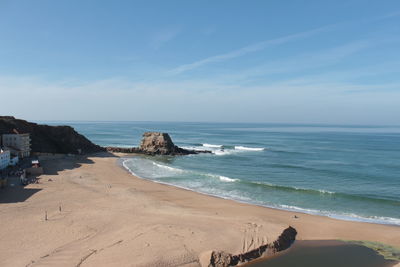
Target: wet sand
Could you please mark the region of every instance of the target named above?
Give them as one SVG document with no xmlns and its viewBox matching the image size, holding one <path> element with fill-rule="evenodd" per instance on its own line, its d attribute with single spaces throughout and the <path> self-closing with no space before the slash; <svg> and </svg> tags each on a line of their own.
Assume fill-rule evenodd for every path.
<svg viewBox="0 0 400 267">
<path fill-rule="evenodd" d="M 400 227 L 393 226 L 335 220 L 330 218 L 290 212 L 261 207 L 213 197 L 170 186 L 159 184 L 135 177 L 116 164 L 121 154 L 104 154 L 87 157 L 62 157 L 55 159 L 42 160 L 46 174 L 40 176 L 40 184 L 31 184 L 24 188 L 7 188 L 0 192 L 0 266 L 178 266 L 199 266 L 206 255 L 213 250 L 223 250 L 230 253 L 237 254 L 253 249 L 263 244 L 273 242 L 289 224 L 298 230 L 297 239 L 317 240 L 330 239 L 369 240 L 400 247 Z M 22 197 L 17 196 L 10 190 L 16 190 Z"/>
</svg>

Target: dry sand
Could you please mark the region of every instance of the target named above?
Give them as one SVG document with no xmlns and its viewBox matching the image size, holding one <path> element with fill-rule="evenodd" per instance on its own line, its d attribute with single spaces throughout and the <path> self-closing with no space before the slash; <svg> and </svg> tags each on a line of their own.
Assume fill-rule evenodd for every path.
<svg viewBox="0 0 400 267">
<path fill-rule="evenodd" d="M 295 213 L 245 204 L 204 195 L 189 191 L 136 178 L 116 164 L 119 155 L 103 154 L 91 157 L 67 157 L 42 161 L 47 174 L 40 176 L 40 184 L 31 184 L 24 188 L 16 186 L 0 190 L 0 266 L 184 266 L 199 266 L 199 255 L 209 250 L 222 250 L 233 253 L 239 253 L 276 239 L 285 227 L 290 225 L 296 228 L 298 232 L 297 239 L 345 239 L 379 241 L 394 246 L 400 247 L 400 227 L 356 222 L 342 221 L 323 217 L 296 213 L 299 218 L 294 218 Z M 46 211 L 48 220 L 44 220 Z"/>
</svg>

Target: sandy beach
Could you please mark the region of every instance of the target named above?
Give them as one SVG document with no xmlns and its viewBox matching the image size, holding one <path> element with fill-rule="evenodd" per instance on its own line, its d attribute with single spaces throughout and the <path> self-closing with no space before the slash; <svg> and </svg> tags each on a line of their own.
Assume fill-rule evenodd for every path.
<svg viewBox="0 0 400 267">
<path fill-rule="evenodd" d="M 31 184 L 24 188 L 14 185 L 0 191 L 0 266 L 199 266 L 201 257 L 211 250 L 222 250 L 232 253 L 241 253 L 259 246 L 263 243 L 274 241 L 286 227 L 292 226 L 298 231 L 297 240 L 316 240 L 339 239 L 377 241 L 400 248 L 400 228 L 396 226 L 344 221 L 324 217 L 278 210 L 235 202 L 141 179 L 133 176 L 116 163 L 122 154 L 103 154 L 87 157 L 62 157 L 42 161 L 45 171 L 38 184 Z"/>
</svg>

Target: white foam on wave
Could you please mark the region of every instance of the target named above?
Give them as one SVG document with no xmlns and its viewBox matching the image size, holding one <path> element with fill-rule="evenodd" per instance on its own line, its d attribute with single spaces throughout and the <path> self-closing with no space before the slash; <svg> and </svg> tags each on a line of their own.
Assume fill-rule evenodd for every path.
<svg viewBox="0 0 400 267">
<path fill-rule="evenodd" d="M 219 179 L 220 181 L 227 182 L 235 182 L 240 180 L 241 179 L 232 178 L 220 175 L 208 173 L 209 174 L 205 174 L 205 176 L 206 176 Z"/>
<path fill-rule="evenodd" d="M 200 151 L 208 150 L 209 152 L 210 150 L 213 155 L 221 156 L 233 154 L 239 152 L 232 149 L 222 149 L 222 145 L 221 147 L 214 147 L 196 146 L 183 146 L 182 148 L 189 150 Z M 210 155 L 208 154 L 201 154 L 204 155 Z M 217 146 L 216 144 L 215 146 Z"/>
<path fill-rule="evenodd" d="M 127 169 L 131 174 L 140 177 L 145 177 L 151 179 L 156 179 L 174 177 L 181 177 L 182 173 L 186 173 L 187 171 L 182 169 L 169 166 L 158 163 L 148 159 L 138 158 L 132 158 L 126 159 L 122 162 L 123 167 Z"/>
<path fill-rule="evenodd" d="M 206 143 L 201 145 L 204 147 L 215 148 L 221 148 L 224 146 L 222 145 L 208 144 Z"/>
<path fill-rule="evenodd" d="M 199 151 L 203 151 L 206 150 L 202 147 L 190 146 L 182 146 L 183 149 L 190 150 Z"/>
<path fill-rule="evenodd" d="M 326 211 L 320 210 L 301 208 L 296 206 L 286 205 L 277 205 L 272 207 L 285 210 L 299 212 L 314 215 L 324 216 L 341 220 L 351 221 L 355 221 L 371 223 L 385 224 L 394 225 L 400 225 L 400 219 L 398 218 L 387 217 L 379 216 L 362 216 L 352 213 L 343 213 Z"/>
<path fill-rule="evenodd" d="M 327 194 L 335 194 L 335 192 L 326 190 L 316 190 L 319 191 L 320 193 Z"/>
<path fill-rule="evenodd" d="M 212 151 L 212 153 L 218 156 L 230 155 L 233 154 L 238 153 L 234 150 L 230 149 L 227 149 L 223 150 L 216 150 Z"/>
<path fill-rule="evenodd" d="M 303 191 L 314 191 L 318 192 L 322 194 L 335 194 L 336 192 L 326 190 L 322 189 L 316 189 L 306 188 L 291 186 L 287 186 L 270 183 L 268 182 L 252 181 L 251 183 L 273 187 L 278 188 L 284 188 L 296 190 Z"/>
<path fill-rule="evenodd" d="M 200 175 L 209 177 L 217 179 L 224 182 L 232 182 L 239 181 L 239 179 L 232 178 L 216 174 L 208 173 L 204 173 L 187 170 L 182 169 L 169 166 L 157 163 L 158 162 L 151 161 L 151 163 L 155 168 L 152 175 L 148 174 L 146 174 L 150 176 L 147 178 L 161 178 L 166 177 L 166 178 L 170 175 L 177 175 L 184 173 L 196 175 Z M 135 162 L 131 159 L 127 159 L 122 162 L 123 167 L 128 170 L 131 174 L 135 176 L 140 177 L 140 176 L 133 172 L 131 167 L 126 163 L 133 162 L 131 163 Z M 161 169 L 162 173 L 159 173 Z"/>
<path fill-rule="evenodd" d="M 209 188 L 202 188 L 201 190 L 195 191 L 203 194 L 212 196 L 224 199 L 227 199 L 234 200 L 241 203 L 251 203 L 251 198 L 248 197 L 242 194 L 242 192 L 236 190 L 228 191 L 221 190 L 217 188 L 211 187 L 207 187 Z"/>
<path fill-rule="evenodd" d="M 129 163 L 130 159 L 126 159 L 122 162 L 122 166 L 130 173 L 134 176 L 141 178 L 144 178 L 142 177 L 141 177 L 132 171 L 131 168 L 130 169 L 128 165 L 127 167 L 127 163 L 128 161 Z"/>
<path fill-rule="evenodd" d="M 266 149 L 264 148 L 250 147 L 240 146 L 235 146 L 235 149 L 238 150 L 253 151 L 262 151 Z"/>
<path fill-rule="evenodd" d="M 224 176 L 219 176 L 219 178 L 221 181 L 228 182 L 234 182 L 240 180 L 238 179 L 231 178 Z"/>
<path fill-rule="evenodd" d="M 182 147 L 185 149 L 199 151 L 206 150 L 204 149 L 211 151 L 213 155 L 222 156 L 231 155 L 236 153 L 250 151 L 262 151 L 266 149 L 264 148 L 254 147 L 236 146 L 232 147 L 234 148 L 224 148 L 224 146 L 219 144 L 211 144 L 205 143 L 201 145 L 203 146 L 192 146 Z"/>
<path fill-rule="evenodd" d="M 161 168 L 171 171 L 180 173 L 184 173 L 186 171 L 181 169 L 168 166 L 156 163 L 157 162 L 152 162 L 152 164 L 160 168 Z"/>
</svg>

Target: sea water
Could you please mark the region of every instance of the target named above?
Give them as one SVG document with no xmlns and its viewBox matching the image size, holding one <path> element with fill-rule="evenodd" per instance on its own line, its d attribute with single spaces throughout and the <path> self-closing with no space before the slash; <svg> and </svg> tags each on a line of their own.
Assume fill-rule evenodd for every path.
<svg viewBox="0 0 400 267">
<path fill-rule="evenodd" d="M 103 146 L 119 146 L 123 147 L 138 146 L 144 131 L 157 131 L 169 133 L 176 145 L 189 149 L 200 150 L 211 150 L 212 154 L 203 154 L 184 156 L 139 156 L 125 159 L 122 164 L 132 173 L 142 178 L 172 185 L 211 195 L 264 206 L 312 214 L 317 214 L 341 219 L 400 225 L 400 127 L 284 124 L 215 123 L 147 122 L 49 122 L 54 125 L 70 125 L 93 142 Z"/>
</svg>

